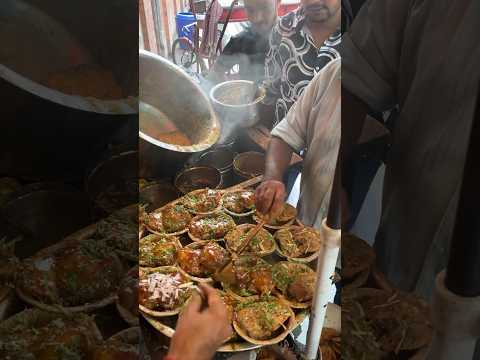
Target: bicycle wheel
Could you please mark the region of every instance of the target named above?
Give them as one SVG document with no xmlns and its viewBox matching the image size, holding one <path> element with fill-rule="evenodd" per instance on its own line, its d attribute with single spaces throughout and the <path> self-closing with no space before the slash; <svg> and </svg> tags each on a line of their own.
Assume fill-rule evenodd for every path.
<svg viewBox="0 0 480 360">
<path fill-rule="evenodd" d="M 189 69 L 192 65 L 196 63 L 196 55 L 194 51 L 193 46 L 189 39 L 185 38 L 178 38 L 173 42 L 172 47 L 172 59 L 175 64 L 183 67 Z"/>
</svg>

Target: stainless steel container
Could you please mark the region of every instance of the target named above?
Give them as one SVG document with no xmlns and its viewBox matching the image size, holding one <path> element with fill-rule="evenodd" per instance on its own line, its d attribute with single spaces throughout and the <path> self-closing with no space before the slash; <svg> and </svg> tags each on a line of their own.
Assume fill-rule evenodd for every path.
<svg viewBox="0 0 480 360">
<path fill-rule="evenodd" d="M 209 166 L 200 166 L 196 167 L 188 168 L 178 174 L 174 181 L 175 186 L 181 193 L 185 194 L 195 190 L 207 188 L 214 189 L 218 189 L 222 187 L 222 176 L 219 170 L 213 167 Z"/>
<path fill-rule="evenodd" d="M 265 154 L 258 152 L 249 151 L 251 152 L 240 153 L 236 156 L 233 163 L 234 171 L 237 181 L 240 182 L 256 177 L 256 176 L 263 175 L 265 170 Z"/>
<path fill-rule="evenodd" d="M 210 92 L 210 99 L 214 107 L 222 122 L 222 136 L 219 143 L 224 143 L 232 141 L 235 137 L 235 130 L 251 127 L 259 121 L 257 105 L 262 101 L 265 96 L 265 92 L 257 92 L 258 88 L 254 82 L 245 80 L 234 80 L 221 83 L 212 88 Z"/>
<path fill-rule="evenodd" d="M 136 6 L 131 0 L 120 0 L 113 2 L 100 2 L 92 0 L 66 2 L 61 0 L 2 0 L 0 6 L 0 78 L 33 95 L 73 109 L 109 114 L 133 114 L 137 112 L 138 76 L 138 63 L 135 43 L 138 43 Z M 46 78 L 51 74 L 62 72 L 86 64 L 95 64 L 111 72 L 121 89 L 123 97 L 109 101 L 66 94 L 45 85 Z"/>
<path fill-rule="evenodd" d="M 196 165 L 203 166 L 210 166 L 218 169 L 222 177 L 223 187 L 228 187 L 233 185 L 233 163 L 234 159 L 237 154 L 229 147 L 225 146 L 219 146 L 202 154 L 195 163 Z"/>
<path fill-rule="evenodd" d="M 137 120 L 138 70 L 138 21 L 137 2 L 126 0 L 103 2 L 93 0 L 77 1 L 47 0 L 1 0 L 0 6 L 0 96 L 2 103 L 0 110 L 0 134 L 4 135 L 0 142 L 0 173 L 17 178 L 44 181 L 60 177 L 78 181 L 84 177 L 86 167 L 93 157 L 107 148 L 111 136 L 128 120 Z M 88 62 L 94 63 L 111 72 L 123 93 L 123 99 L 109 101 L 69 95 L 44 85 L 49 74 L 60 72 Z"/>
<path fill-rule="evenodd" d="M 220 134 L 220 125 L 207 96 L 202 91 L 198 84 L 193 81 L 183 70 L 166 59 L 152 53 L 142 50 L 139 55 L 140 83 L 140 101 L 153 107 L 164 113 L 171 123 L 190 140 L 191 144 L 182 146 L 162 141 L 155 135 L 155 131 L 140 131 L 140 164 L 141 177 L 148 178 L 158 178 L 171 177 L 179 171 L 188 157 L 195 153 L 206 150 L 216 143 Z M 140 114 L 140 127 L 142 127 L 142 114 Z"/>
<path fill-rule="evenodd" d="M 139 196 L 139 200 L 141 204 L 147 204 L 146 211 L 149 212 L 155 210 L 172 201 L 177 199 L 181 195 L 177 189 L 171 184 L 164 181 L 158 181 L 147 185 L 140 190 Z"/>
</svg>

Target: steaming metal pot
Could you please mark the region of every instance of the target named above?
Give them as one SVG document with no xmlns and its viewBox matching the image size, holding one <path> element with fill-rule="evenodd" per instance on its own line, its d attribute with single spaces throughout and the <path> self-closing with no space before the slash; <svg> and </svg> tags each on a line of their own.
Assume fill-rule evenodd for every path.
<svg viewBox="0 0 480 360">
<path fill-rule="evenodd" d="M 233 80 L 221 83 L 217 85 L 210 90 L 210 99 L 215 110 L 221 119 L 222 125 L 222 137 L 220 141 L 222 144 L 230 142 L 234 140 L 236 131 L 242 128 L 246 128 L 254 126 L 259 120 L 258 109 L 258 104 L 262 101 L 265 96 L 265 91 L 259 88 L 255 82 L 246 80 Z"/>
<path fill-rule="evenodd" d="M 139 54 L 140 84 L 140 101 L 153 107 L 163 112 L 179 131 L 180 130 L 192 143 L 184 146 L 164 142 L 155 135 L 154 129 L 150 130 L 144 128 L 139 131 L 140 143 L 140 176 L 144 178 L 172 178 L 182 167 L 185 162 L 192 154 L 206 150 L 216 143 L 220 135 L 220 125 L 207 96 L 203 92 L 198 84 L 191 79 L 183 70 L 166 59 L 142 49 Z M 140 113 L 140 127 L 142 128 L 142 113 Z"/>
</svg>

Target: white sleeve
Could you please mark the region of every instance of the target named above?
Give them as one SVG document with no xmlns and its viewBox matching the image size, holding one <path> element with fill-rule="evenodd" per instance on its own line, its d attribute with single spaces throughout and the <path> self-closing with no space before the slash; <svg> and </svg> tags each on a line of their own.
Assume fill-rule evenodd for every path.
<svg viewBox="0 0 480 360">
<path fill-rule="evenodd" d="M 342 86 L 365 102 L 373 109 L 377 111 L 384 111 L 390 109 L 398 103 L 397 94 L 398 73 L 400 62 L 403 42 L 408 16 L 414 0 L 369 0 L 363 6 L 353 23 L 348 33 L 342 37 L 341 51 L 342 59 Z"/>
<path fill-rule="evenodd" d="M 285 118 L 272 130 L 271 135 L 282 139 L 298 153 L 306 147 L 307 137 L 307 130 L 309 127 L 309 122 L 315 120 L 310 118 L 312 117 L 312 109 L 316 106 L 321 106 L 322 97 L 327 102 L 329 97 L 323 96 L 334 79 L 339 76 L 341 63 L 339 58 L 328 63 L 312 80 L 298 100 L 291 108 Z"/>
</svg>

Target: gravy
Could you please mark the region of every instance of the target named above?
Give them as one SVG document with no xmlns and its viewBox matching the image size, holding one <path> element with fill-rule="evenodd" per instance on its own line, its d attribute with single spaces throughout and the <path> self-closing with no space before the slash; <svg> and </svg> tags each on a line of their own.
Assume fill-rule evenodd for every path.
<svg viewBox="0 0 480 360">
<path fill-rule="evenodd" d="M 176 126 L 166 115 L 158 109 L 150 105 L 140 101 L 139 129 L 144 133 L 162 142 L 174 145 L 187 146 L 193 145 L 191 141 L 181 130 L 179 130 Z"/>
</svg>

